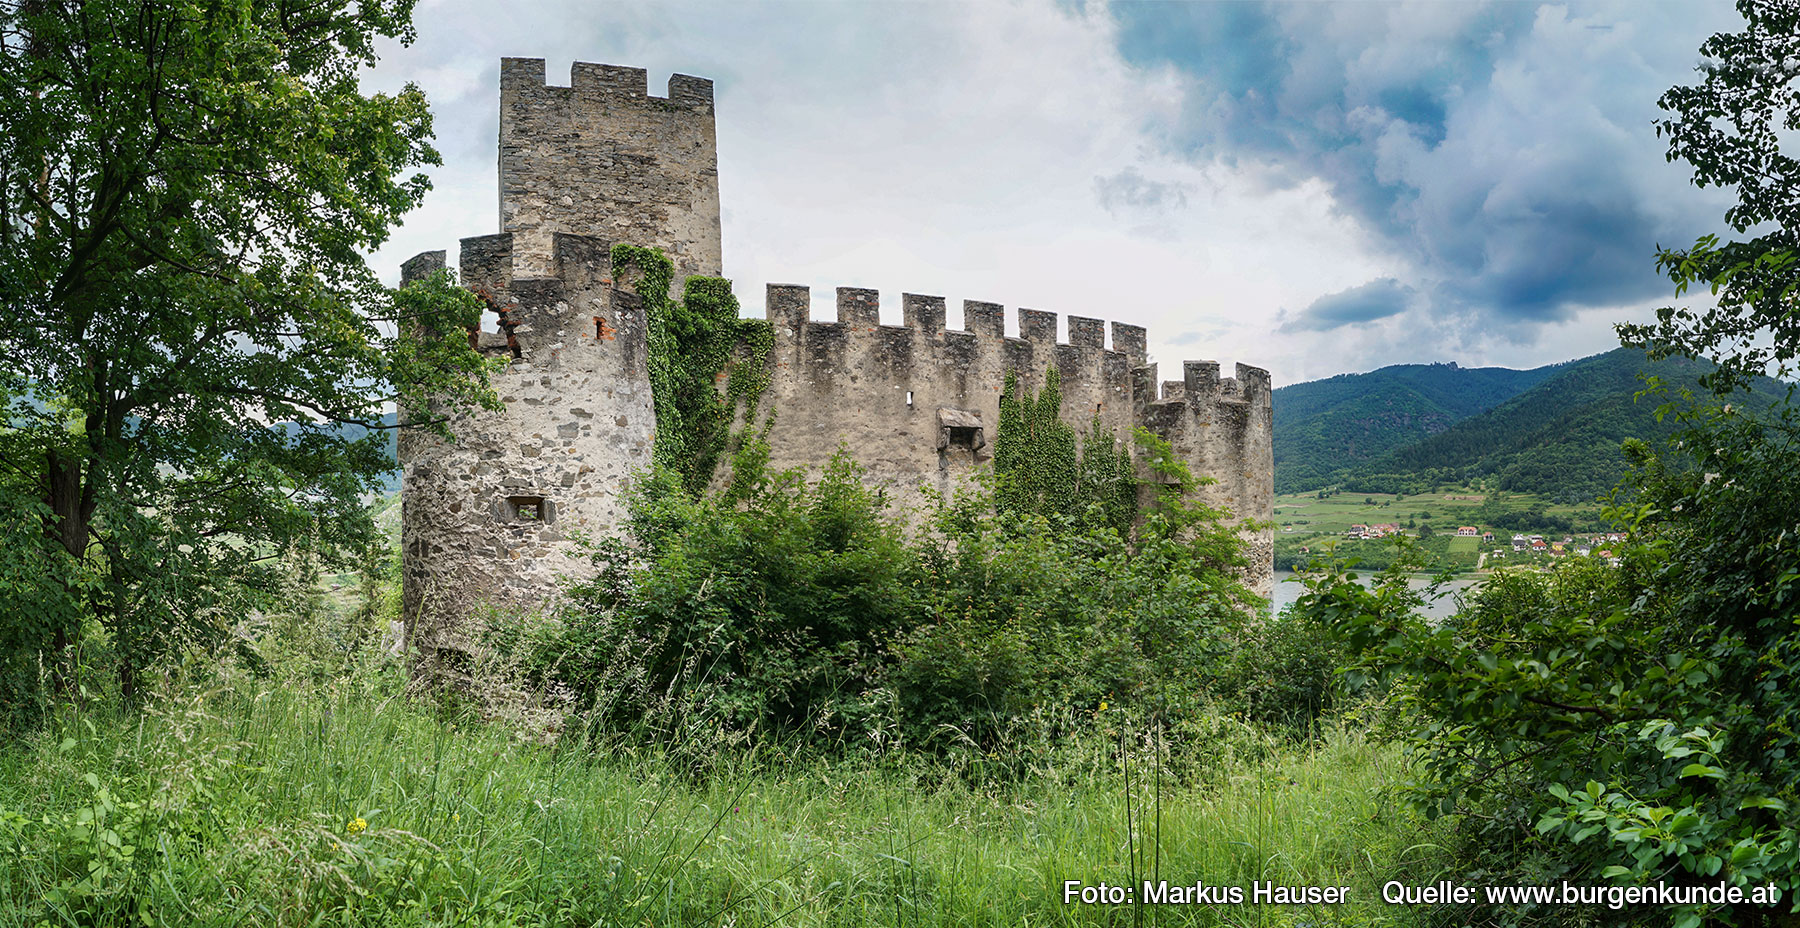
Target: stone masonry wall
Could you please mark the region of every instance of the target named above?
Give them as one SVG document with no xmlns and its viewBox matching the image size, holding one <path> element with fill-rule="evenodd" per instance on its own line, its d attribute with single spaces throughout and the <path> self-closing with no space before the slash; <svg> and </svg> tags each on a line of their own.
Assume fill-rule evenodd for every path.
<svg viewBox="0 0 1800 928">
<path fill-rule="evenodd" d="M 776 411 L 770 462 L 775 469 L 802 467 L 816 473 L 842 443 L 879 480 L 893 488 L 895 502 L 907 508 L 924 504 L 922 489 L 948 495 L 970 469 L 991 459 L 999 400 L 1007 370 L 1017 371 L 1020 387 L 1036 391 L 1052 363 L 1060 370 L 1065 420 L 1084 436 L 1095 414 L 1115 437 L 1129 441 L 1133 422 L 1130 370 L 1144 362 L 1145 331 L 1140 327 L 1113 323 L 1113 350 L 1104 346 L 1104 321 L 1070 316 L 1072 342 L 1058 345 L 1056 314 L 1019 309 L 1021 338 L 1004 337 L 1000 304 L 964 301 L 965 331 L 946 330 L 946 303 L 942 297 L 907 294 L 902 296 L 903 326 L 880 325 L 877 291 L 853 288 L 837 289 L 837 322 L 811 321 L 807 286 L 769 285 L 766 305 L 774 328 L 773 373 L 765 404 Z"/>
<path fill-rule="evenodd" d="M 1195 474 L 1217 481 L 1199 490 L 1200 499 L 1239 518 L 1273 519 L 1271 383 L 1267 371 L 1239 363 L 1236 378 L 1220 379 L 1217 361 L 1185 362 L 1184 379 L 1157 386 L 1157 365 L 1146 363 L 1144 328 L 1113 322 L 1111 348 L 1104 343 L 1106 322 L 1070 315 L 1067 342 L 1057 341 L 1057 314 L 1018 308 L 1020 338 L 1004 336 L 1002 305 L 964 301 L 965 331 L 946 330 L 943 297 L 902 294 L 902 326 L 881 325 L 876 290 L 837 288 L 837 322 L 811 321 L 809 287 L 771 284 L 765 301 L 774 331 L 771 383 L 763 405 L 777 414 L 770 438 L 770 466 L 777 470 L 798 467 L 815 476 L 842 444 L 901 508 L 924 506 L 929 491 L 946 495 L 990 459 L 1006 371 L 1016 371 L 1021 388 L 1037 391 L 1050 364 L 1061 377 L 1064 421 L 1085 437 L 1095 415 L 1114 439 L 1128 442 L 1139 424 L 1168 441 Z M 1272 592 L 1272 530 L 1247 532 L 1252 566 L 1245 577 L 1264 596 Z"/>
<path fill-rule="evenodd" d="M 1134 371 L 1134 395 L 1141 398 L 1136 417 L 1150 431 L 1167 440 L 1196 477 L 1209 477 L 1215 482 L 1200 488 L 1197 498 L 1240 519 L 1256 519 L 1267 526 L 1240 533 L 1249 546 L 1245 581 L 1265 598 L 1273 594 L 1273 516 L 1272 403 L 1270 374 L 1265 370 L 1240 363 L 1235 366 L 1236 378 L 1219 378 L 1219 365 L 1212 361 L 1188 361 L 1183 364 L 1183 380 L 1164 382 L 1158 393 L 1155 364 Z"/>
<path fill-rule="evenodd" d="M 500 146 L 501 234 L 461 240 L 460 278 L 499 311 L 501 331 L 470 334 L 481 351 L 507 363 L 492 381 L 506 407 L 500 412 L 446 410 L 454 443 L 411 430 L 401 432 L 403 591 L 409 643 L 427 655 L 465 650 L 472 615 L 488 604 L 507 610 L 547 607 L 563 578 L 590 575 L 572 536 L 604 536 L 622 520 L 622 495 L 633 471 L 648 466 L 655 429 L 642 301 L 612 285 L 609 246 L 619 242 L 659 247 L 674 261 L 676 291 L 687 276 L 721 274 L 720 220 L 711 82 L 681 75 L 670 78 L 667 98 L 649 97 L 643 70 L 577 62 L 568 88 L 546 86 L 542 59 L 502 60 Z M 1268 372 L 1239 364 L 1236 378 L 1221 379 L 1215 362 L 1186 362 L 1183 380 L 1158 384 L 1142 327 L 1113 323 L 1085 317 L 1068 317 L 1068 338 L 1059 344 L 1055 314 L 1019 309 L 1020 338 L 1005 337 L 1000 304 L 964 301 L 965 331 L 947 330 L 944 298 L 903 294 L 901 326 L 881 325 L 876 291 L 840 287 L 835 322 L 812 321 L 807 287 L 770 284 L 766 302 L 774 333 L 771 384 L 761 406 L 776 413 L 770 464 L 818 472 L 842 443 L 901 506 L 920 506 L 929 490 L 947 494 L 991 458 L 1000 392 L 1009 369 L 1026 389 L 1039 390 L 1048 364 L 1060 370 L 1065 421 L 1084 435 L 1094 415 L 1119 440 L 1140 424 L 1168 440 L 1195 473 L 1216 479 L 1201 498 L 1240 517 L 1272 520 L 1271 412 Z M 1251 585 L 1266 596 L 1272 589 L 1272 534 L 1252 531 Z M 405 263 L 402 277 L 410 281 L 446 265 L 445 252 L 428 252 Z"/>
<path fill-rule="evenodd" d="M 589 577 L 592 565 L 575 556 L 574 533 L 602 536 L 622 518 L 620 496 L 633 470 L 649 465 L 654 423 L 641 302 L 611 288 L 609 245 L 588 237 L 558 234 L 552 239 L 553 278 L 517 278 L 513 235 L 505 233 L 462 240 L 461 279 L 505 309 L 506 331 L 475 334 L 482 352 L 508 361 L 492 381 L 505 410 L 448 411 L 453 444 L 421 432 L 403 431 L 399 451 L 402 474 L 403 599 L 409 642 L 424 651 L 464 649 L 470 614 L 485 604 L 530 610 L 550 604 L 559 577 Z"/>
<path fill-rule="evenodd" d="M 560 232 L 660 248 L 674 261 L 677 282 L 691 275 L 719 276 L 722 272 L 716 142 L 712 82 L 678 73 L 669 79 L 666 98 L 649 97 L 644 69 L 576 62 L 569 87 L 547 86 L 543 59 L 503 58 L 501 64 L 499 151 L 500 230 L 517 234 L 514 251 L 524 277 L 550 277 L 551 235 Z"/>
</svg>

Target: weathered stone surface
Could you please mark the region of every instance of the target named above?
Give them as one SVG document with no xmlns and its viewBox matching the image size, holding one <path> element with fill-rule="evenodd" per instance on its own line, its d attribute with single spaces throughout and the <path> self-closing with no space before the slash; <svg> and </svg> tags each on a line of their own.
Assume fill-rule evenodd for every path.
<svg viewBox="0 0 1800 928">
<path fill-rule="evenodd" d="M 617 241 L 659 247 L 674 259 L 677 277 L 720 274 L 719 207 L 711 83 L 677 74 L 664 98 L 648 97 L 642 70 L 576 63 L 569 87 L 546 87 L 541 59 L 503 59 L 501 83 L 501 234 L 462 239 L 460 278 L 500 311 L 501 331 L 475 333 L 473 345 L 508 364 L 493 380 L 506 408 L 497 413 L 447 410 L 455 443 L 413 431 L 402 432 L 404 603 L 408 641 L 425 654 L 467 647 L 471 617 L 487 603 L 511 610 L 549 607 L 562 578 L 592 575 L 572 537 L 603 537 L 623 519 L 622 496 L 633 471 L 648 465 L 654 425 L 643 301 L 611 280 L 609 246 Z M 1141 425 L 1170 442 L 1195 473 L 1217 481 L 1199 490 L 1202 500 L 1246 519 L 1272 520 L 1271 411 L 1269 373 L 1239 363 L 1234 377 L 1221 379 L 1216 361 L 1186 362 L 1180 379 L 1159 385 L 1142 327 L 1113 322 L 1109 348 L 1102 319 L 1071 316 L 1066 343 L 1058 343 L 1056 314 L 1020 309 L 1018 338 L 1005 337 L 1001 304 L 964 301 L 964 331 L 947 330 L 944 297 L 902 294 L 902 326 L 881 325 L 879 292 L 859 287 L 837 290 L 837 322 L 812 321 L 808 287 L 770 284 L 765 305 L 774 331 L 770 386 L 760 405 L 778 412 L 770 439 L 772 468 L 802 467 L 816 476 L 839 446 L 846 447 L 901 507 L 919 507 L 930 491 L 949 494 L 990 459 L 1001 389 L 1008 370 L 1035 391 L 1052 363 L 1062 380 L 1064 420 L 1084 434 L 1092 421 L 1123 442 Z M 1272 533 L 1246 530 L 1253 562 L 1246 579 L 1266 595 L 1272 588 Z M 406 262 L 408 280 L 446 266 L 445 253 L 432 251 Z"/>
<path fill-rule="evenodd" d="M 661 248 L 674 260 L 678 280 L 694 274 L 717 276 L 722 273 L 715 123 L 710 81 L 678 74 L 669 80 L 667 97 L 649 97 L 644 70 L 578 62 L 572 66 L 570 87 L 547 86 L 543 59 L 504 58 L 501 63 L 499 163 L 501 230 L 516 233 L 520 277 L 553 277 L 551 235 L 560 232 L 589 236 L 606 245 L 623 242 Z"/>
</svg>

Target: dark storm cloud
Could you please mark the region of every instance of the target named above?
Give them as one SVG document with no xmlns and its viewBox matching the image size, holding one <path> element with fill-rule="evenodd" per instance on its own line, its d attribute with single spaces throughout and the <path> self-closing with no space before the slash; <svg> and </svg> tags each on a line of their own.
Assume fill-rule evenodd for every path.
<svg viewBox="0 0 1800 928">
<path fill-rule="evenodd" d="M 1415 294 L 1415 290 L 1393 278 L 1380 278 L 1359 286 L 1320 297 L 1304 310 L 1287 319 L 1281 326 L 1283 332 L 1306 331 L 1325 331 L 1347 325 L 1369 322 L 1399 314 L 1407 309 Z"/>
<path fill-rule="evenodd" d="M 1627 304 L 1668 291 L 1653 270 L 1653 246 L 1688 242 L 1719 224 L 1717 200 L 1689 189 L 1683 167 L 1667 165 L 1652 127 L 1656 99 L 1671 85 L 1691 80 L 1698 42 L 1713 31 L 1737 28 L 1731 9 L 1723 4 L 1604 6 L 1337 3 L 1128 4 L 1115 6 L 1123 55 L 1139 66 L 1173 66 L 1189 80 L 1181 123 L 1163 142 L 1197 160 L 1262 167 L 1277 186 L 1316 177 L 1430 295 L 1433 312 L 1463 316 L 1467 327 L 1524 327 L 1568 318 L 1579 307 Z M 1322 299 L 1294 320 L 1328 321 L 1314 310 L 1357 289 Z"/>
</svg>

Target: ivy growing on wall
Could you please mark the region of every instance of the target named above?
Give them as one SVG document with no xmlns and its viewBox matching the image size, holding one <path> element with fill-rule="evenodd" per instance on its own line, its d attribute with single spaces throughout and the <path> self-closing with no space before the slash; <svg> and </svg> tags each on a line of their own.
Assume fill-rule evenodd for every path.
<svg viewBox="0 0 1800 928">
<path fill-rule="evenodd" d="M 1043 389 L 1035 395 L 1019 386 L 1016 372 L 1008 371 L 1002 391 L 993 461 L 997 480 L 995 504 L 1002 511 L 1029 512 L 1088 525 L 1096 523 L 1115 527 L 1122 535 L 1127 534 L 1136 514 L 1136 482 L 1128 443 L 1116 441 L 1095 415 L 1086 436 L 1078 443 L 1076 431 L 1061 420 L 1060 373 L 1052 365 L 1047 369 Z"/>
<path fill-rule="evenodd" d="M 718 462 L 730 443 L 732 423 L 741 407 L 747 429 L 755 421 L 761 396 L 769 382 L 769 357 L 773 344 L 773 329 L 766 320 L 739 318 L 739 305 L 726 279 L 696 276 L 686 279 L 680 300 L 669 298 L 674 265 L 659 249 L 624 244 L 614 245 L 611 255 L 615 278 L 634 268 L 639 274 L 633 288 L 645 304 L 649 368 L 656 424 L 652 463 L 679 475 L 684 489 L 695 497 L 709 485 Z M 719 391 L 719 377 L 727 377 L 725 391 Z M 740 344 L 745 356 L 733 360 Z"/>
</svg>

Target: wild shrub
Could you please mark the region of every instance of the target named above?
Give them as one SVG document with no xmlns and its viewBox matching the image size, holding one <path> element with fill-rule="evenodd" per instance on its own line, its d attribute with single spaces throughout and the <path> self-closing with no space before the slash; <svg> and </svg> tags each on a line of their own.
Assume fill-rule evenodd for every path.
<svg viewBox="0 0 1800 928">
<path fill-rule="evenodd" d="M 597 735 L 645 738 L 703 752 L 745 739 L 772 737 L 837 748 L 909 746 L 936 753 L 973 748 L 979 756 L 1058 740 L 1075 732 L 1073 721 L 1111 707 L 1156 713 L 1159 719 L 1244 710 L 1240 651 L 1268 641 L 1252 630 L 1261 603 L 1236 579 L 1244 558 L 1236 527 L 1191 498 L 1193 482 L 1166 445 L 1145 434 L 1139 440 L 1148 466 L 1165 472 L 1136 526 L 1124 536 L 1115 527 L 1116 497 L 1096 498 L 1087 511 L 1046 514 L 996 505 L 990 487 L 977 487 L 939 505 L 911 538 L 846 453 L 839 452 L 816 483 L 797 473 L 768 475 L 754 434 L 740 448 L 726 489 L 694 499 L 668 471 L 646 474 L 631 493 L 625 533 L 595 546 L 600 575 L 573 591 L 576 607 L 538 648 L 545 682 L 568 688 Z M 1258 690 L 1258 703 L 1288 699 Z"/>
<path fill-rule="evenodd" d="M 598 579 L 575 590 L 582 607 L 568 621 L 569 646 L 580 658 L 566 663 L 566 674 L 593 716 L 612 728 L 642 726 L 668 736 L 698 716 L 736 732 L 803 732 L 815 739 L 862 741 L 879 736 L 888 716 L 880 690 L 885 642 L 917 616 L 915 564 L 881 494 L 863 484 L 861 468 L 840 450 L 815 484 L 789 473 L 748 483 L 735 494 L 690 498 L 666 471 L 639 481 L 630 498 L 626 533 L 595 551 L 605 567 Z"/>
<path fill-rule="evenodd" d="M 1315 580 L 1303 603 L 1342 632 L 1358 657 L 1352 676 L 1393 682 L 1401 695 L 1402 734 L 1425 775 L 1414 796 L 1427 811 L 1459 819 L 1465 866 L 1519 881 L 1554 879 L 1625 884 L 1723 882 L 1746 888 L 1780 886 L 1786 912 L 1800 886 L 1800 835 L 1793 812 L 1800 807 L 1800 748 L 1792 722 L 1800 710 L 1800 550 L 1794 543 L 1800 488 L 1790 474 L 1800 449 L 1800 429 L 1791 412 L 1779 421 L 1757 421 L 1728 409 L 1701 414 L 1668 461 L 1635 444 L 1640 486 L 1635 504 L 1613 510 L 1632 533 L 1618 569 L 1581 558 L 1544 573 L 1501 574 L 1454 620 L 1435 627 L 1416 616 L 1397 575 L 1368 590 L 1336 571 Z M 1681 910 L 1678 923 L 1695 924 L 1708 915 L 1756 922 L 1778 911 L 1763 906 L 1724 911 L 1697 904 Z"/>
<path fill-rule="evenodd" d="M 1231 572 L 1241 561 L 1239 542 L 1213 512 L 1173 494 L 1149 513 L 1135 535 L 1122 538 L 1103 518 L 1053 517 L 997 510 L 978 492 L 939 511 L 934 526 L 917 544 L 925 582 L 925 616 L 898 644 L 899 659 L 891 675 L 906 732 L 915 744 L 932 745 L 968 738 L 980 746 L 997 745 L 1039 708 L 1091 711 L 1105 705 L 1181 713 L 1195 710 L 1219 695 L 1220 669 L 1245 640 L 1254 600 Z"/>
</svg>

